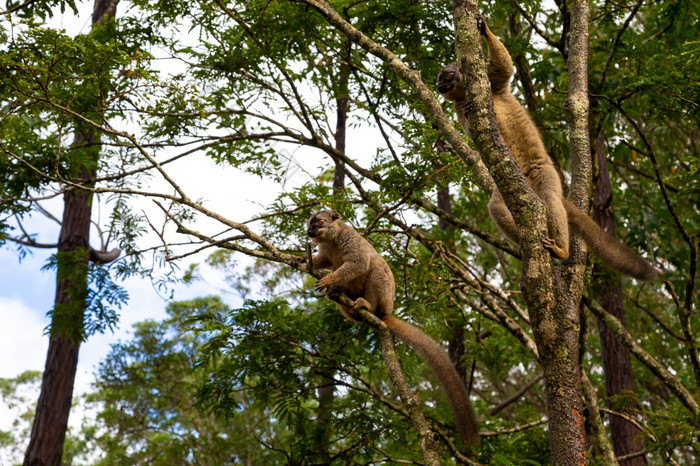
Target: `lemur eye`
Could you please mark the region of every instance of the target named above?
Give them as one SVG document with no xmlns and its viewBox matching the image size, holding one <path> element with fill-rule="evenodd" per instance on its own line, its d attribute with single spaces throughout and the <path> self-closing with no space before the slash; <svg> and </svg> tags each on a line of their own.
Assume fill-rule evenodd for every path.
<svg viewBox="0 0 700 466">
<path fill-rule="evenodd" d="M 447 79 L 453 79 L 455 75 L 455 73 L 454 72 L 449 72 L 447 75 Z"/>
<path fill-rule="evenodd" d="M 318 222 L 319 225 L 323 225 L 325 224 L 325 220 L 321 219 L 319 219 Z"/>
</svg>

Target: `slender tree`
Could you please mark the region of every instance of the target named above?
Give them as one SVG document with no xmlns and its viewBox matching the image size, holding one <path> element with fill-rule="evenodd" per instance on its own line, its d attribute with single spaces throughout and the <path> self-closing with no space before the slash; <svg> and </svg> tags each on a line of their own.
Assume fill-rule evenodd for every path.
<svg viewBox="0 0 700 466">
<path fill-rule="evenodd" d="M 592 164 L 588 123 L 608 135 L 607 158 L 620 238 L 666 271 L 664 279 L 644 284 L 621 279 L 627 327 L 593 300 L 601 283 L 590 271 L 584 244 L 573 236 L 569 261 L 552 260 L 542 246 L 547 214 L 504 147 L 492 117 L 475 2 L 440 4 L 394 0 L 382 3 L 266 0 L 244 2 L 138 2 L 125 21 L 143 26 L 142 34 L 158 38 L 178 67 L 154 86 L 137 80 L 132 88 L 144 87 L 117 115 L 138 115 L 138 131 L 121 131 L 83 110 L 67 115 L 100 132 L 121 155 L 141 162 L 133 171 L 149 172 L 167 186 L 72 183 L 69 188 L 149 197 L 157 210 L 143 216 L 160 243 L 161 257 L 172 263 L 214 248 L 210 261 L 220 264 L 247 301 L 224 315 L 197 311 L 207 343 L 200 348 L 200 367 L 212 368 L 195 395 L 202 406 L 224 418 L 244 413 L 259 448 L 276 461 L 297 464 L 312 458 L 321 462 L 492 462 L 497 451 L 502 461 L 577 464 L 590 460 L 615 463 L 602 416 L 615 416 L 638 428 L 650 461 L 682 462 L 691 453 L 700 410 L 695 393 L 697 349 L 693 342 L 697 222 L 692 198 L 696 190 L 696 88 L 691 84 L 699 69 L 688 31 L 694 3 L 613 5 L 605 2 L 585 2 L 493 4 L 482 13 L 519 63 L 513 94 L 525 97 L 568 183 L 569 200 L 584 212 L 590 208 Z M 339 316 L 334 304 L 311 290 L 320 273 L 297 260 L 306 253 L 305 221 L 313 211 L 333 207 L 379 250 L 393 268 L 397 287 L 395 315 L 419 326 L 460 361 L 466 349 L 472 364 L 467 370 L 483 439 L 480 449 L 464 451 L 437 385 L 420 358 L 403 345 L 395 346 L 377 319 L 352 324 Z M 279 196 L 250 218 L 236 208 L 214 211 L 209 200 L 214 191 L 196 192 L 169 164 L 199 150 L 216 162 L 281 187 Z M 588 333 L 586 308 L 596 315 L 632 355 L 636 389 L 625 410 L 599 408 L 604 365 L 598 333 Z M 454 38 L 470 92 L 470 143 L 431 84 L 441 67 L 455 59 Z M 501 238 L 484 205 L 496 185 L 522 229 L 523 244 L 515 245 Z M 47 177 L 53 173 L 18 149 L 13 160 Z M 606 82 L 594 95 L 598 111 L 587 116 L 588 77 Z M 510 26 L 541 41 L 507 40 L 502 32 Z M 36 106 L 30 100 L 0 124 L 18 120 Z M 47 105 L 66 107 L 64 99 L 29 93 Z M 299 177 L 286 184 L 291 148 Z M 359 138 L 356 126 L 375 131 L 377 139 Z M 4 79 L 6 88 L 25 92 L 18 80 Z M 342 191 L 329 177 L 344 171 Z M 340 125 L 345 95 L 352 110 Z M 158 437 L 142 436 L 145 445 L 158 445 Z M 335 385 L 332 400 L 318 391 Z M 195 32 L 184 42 L 179 26 Z M 521 24 L 506 24 L 516 10 Z M 433 145 L 437 139 L 446 142 L 440 154 Z M 132 52 L 127 58 L 136 63 L 143 54 Z M 250 396 L 251 404 L 240 405 L 241 395 Z M 11 135 L 4 147 L 25 135 Z M 347 81 L 338 79 L 346 65 Z"/>
<path fill-rule="evenodd" d="M 98 166 L 100 133 L 84 123 L 78 123 L 71 150 L 80 151 L 82 156 L 76 157 L 69 175 L 69 182 L 81 187 L 67 190 L 64 194 L 63 213 L 56 257 L 56 293 L 51 323 L 49 344 L 41 388 L 33 423 L 30 440 L 24 459 L 24 465 L 60 465 L 71 406 L 80 345 L 85 337 L 85 315 L 88 298 L 88 267 L 90 261 L 106 262 L 116 259 L 118 251 L 108 257 L 91 254 L 90 241 L 92 194 L 89 190 L 80 188 L 94 186 Z M 118 0 L 96 0 L 92 19 L 93 26 L 101 26 L 115 17 Z M 100 95 L 96 94 L 90 105 L 98 117 L 102 116 L 100 109 Z"/>
<path fill-rule="evenodd" d="M 617 396 L 630 396 L 634 391 L 634 379 L 629 352 L 613 332 L 599 319 L 598 328 L 600 336 L 605 379 L 606 393 L 610 400 Z M 599 132 L 594 145 L 598 170 L 593 208 L 593 219 L 609 234 L 615 234 L 614 213 L 603 132 Z M 644 455 L 638 455 L 643 452 L 641 428 L 622 417 L 613 414 L 610 419 L 610 429 L 615 453 L 618 457 L 633 456 L 619 464 L 627 466 L 637 466 L 645 464 Z M 611 277 L 604 272 L 597 274 L 603 294 L 600 298 L 603 308 L 625 325 L 625 317 L 622 290 L 619 277 Z M 630 414 L 630 411 L 623 408 L 620 412 Z"/>
</svg>

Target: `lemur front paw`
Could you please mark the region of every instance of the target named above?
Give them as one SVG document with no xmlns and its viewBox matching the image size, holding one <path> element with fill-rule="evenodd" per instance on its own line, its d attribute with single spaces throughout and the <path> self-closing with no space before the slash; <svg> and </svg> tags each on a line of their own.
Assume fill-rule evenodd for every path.
<svg viewBox="0 0 700 466">
<path fill-rule="evenodd" d="M 307 262 L 307 259 L 304 257 L 293 256 L 289 261 L 289 264 L 295 267 L 297 267 Z"/>
<path fill-rule="evenodd" d="M 563 249 L 557 245 L 555 240 L 550 238 L 541 238 L 543 245 L 550 253 L 554 258 L 558 258 L 562 260 L 566 260 L 569 256 L 569 252 Z"/>
<path fill-rule="evenodd" d="M 330 273 L 317 281 L 314 285 L 314 291 L 324 294 L 333 294 L 335 289 L 338 287 L 334 283 Z"/>
</svg>

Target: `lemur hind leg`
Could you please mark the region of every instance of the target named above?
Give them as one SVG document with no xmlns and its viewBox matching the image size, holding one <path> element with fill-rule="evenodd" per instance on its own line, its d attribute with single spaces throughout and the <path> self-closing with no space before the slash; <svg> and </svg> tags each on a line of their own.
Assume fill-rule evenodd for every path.
<svg viewBox="0 0 700 466">
<path fill-rule="evenodd" d="M 547 211 L 549 238 L 543 239 L 543 244 L 550 252 L 555 257 L 564 260 L 569 257 L 569 234 L 568 217 L 562 201 L 563 197 L 561 182 L 556 172 L 552 166 L 547 165 L 537 169 L 533 170 L 527 178 L 529 183 L 541 199 Z"/>
<path fill-rule="evenodd" d="M 489 214 L 503 234 L 513 241 L 518 244 L 520 243 L 520 237 L 519 230 L 499 191 L 496 188 L 492 193 L 488 206 Z"/>
<path fill-rule="evenodd" d="M 566 222 L 566 212 L 558 210 L 563 208 L 561 201 L 547 197 L 542 200 L 547 210 L 548 216 L 548 228 L 550 237 L 542 238 L 543 246 L 555 257 L 562 259 L 567 259 L 569 255 L 568 249 L 569 243 L 568 225 Z M 492 195 L 488 207 L 489 213 L 503 234 L 516 243 L 520 244 L 520 237 L 519 230 L 499 191 L 495 190 Z M 562 223 L 562 217 L 565 221 Z"/>
<path fill-rule="evenodd" d="M 569 240 L 568 221 L 560 196 L 559 198 L 545 197 L 542 200 L 546 207 L 548 218 L 548 228 L 550 237 L 543 241 L 543 244 L 552 254 L 560 259 L 565 260 L 569 257 Z"/>
</svg>

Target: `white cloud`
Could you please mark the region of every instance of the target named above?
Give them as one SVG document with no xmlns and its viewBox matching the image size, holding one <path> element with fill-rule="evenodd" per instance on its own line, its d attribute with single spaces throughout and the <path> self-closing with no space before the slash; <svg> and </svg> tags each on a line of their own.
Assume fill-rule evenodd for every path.
<svg viewBox="0 0 700 466">
<path fill-rule="evenodd" d="M 0 343 L 0 362 L 0 378 L 12 378 L 27 370 L 34 370 L 43 371 L 48 344 L 48 338 L 42 334 L 49 320 L 41 317 L 21 300 L 16 298 L 9 298 L 0 296 Z"/>
</svg>

